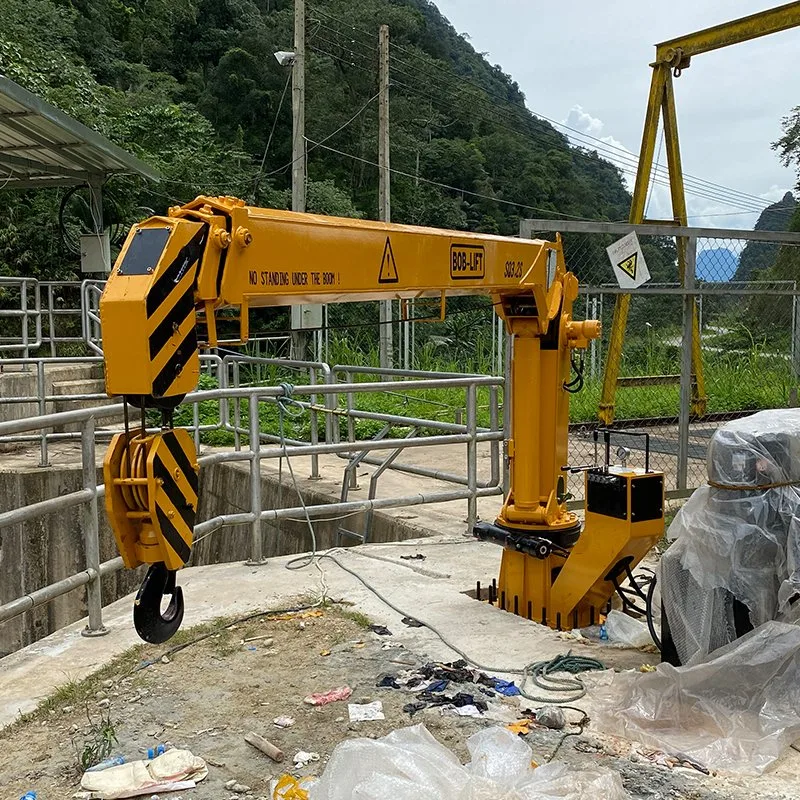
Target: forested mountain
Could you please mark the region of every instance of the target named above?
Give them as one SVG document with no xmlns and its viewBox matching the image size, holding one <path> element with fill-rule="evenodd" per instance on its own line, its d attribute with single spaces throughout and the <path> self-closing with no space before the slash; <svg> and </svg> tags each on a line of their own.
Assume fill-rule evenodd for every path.
<svg viewBox="0 0 800 800">
<path fill-rule="evenodd" d="M 626 218 L 630 199 L 617 169 L 591 152 L 570 147 L 564 136 L 526 110 L 519 86 L 497 66 L 490 65 L 426 0 L 316 0 L 307 9 L 308 210 L 369 217 L 377 216 L 377 25 L 388 23 L 392 42 L 391 138 L 393 220 L 514 235 L 520 216 L 571 216 L 616 220 Z M 129 219 L 205 193 L 236 195 L 259 204 L 286 207 L 289 197 L 291 146 L 291 90 L 287 91 L 288 71 L 272 57 L 276 50 L 292 50 L 293 10 L 290 0 L 0 0 L 0 72 L 96 129 L 156 167 L 164 175 L 160 184 L 148 185 L 132 177 L 113 178 L 107 186 L 106 216 Z M 57 228 L 58 190 L 23 193 L 3 191 L 6 224 L 0 227 L 0 273 L 53 277 L 73 274 L 77 259 L 62 252 Z"/>
<path fill-rule="evenodd" d="M 755 280 L 774 264 L 779 250 L 779 245 L 763 242 L 752 241 L 747 243 L 741 254 L 735 275 L 733 280 L 742 281 Z M 797 206 L 795 198 L 791 192 L 787 192 L 781 200 L 767 207 L 760 215 L 754 227 L 755 231 L 786 231 L 790 229 L 790 225 Z"/>
</svg>

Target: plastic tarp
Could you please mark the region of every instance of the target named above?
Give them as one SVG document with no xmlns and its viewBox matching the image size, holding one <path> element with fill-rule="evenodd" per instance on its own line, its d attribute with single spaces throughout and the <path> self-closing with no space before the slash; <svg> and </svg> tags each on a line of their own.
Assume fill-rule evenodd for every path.
<svg viewBox="0 0 800 800">
<path fill-rule="evenodd" d="M 800 734 L 800 628 L 792 624 L 770 621 L 698 663 L 680 668 L 662 662 L 653 673 L 616 673 L 609 686 L 597 688 L 592 697 L 593 724 L 601 731 L 625 737 L 662 750 L 671 755 L 683 754 L 709 768 L 748 774 L 761 774 Z"/>
<path fill-rule="evenodd" d="M 726 424 L 715 432 L 706 455 L 709 485 L 697 489 L 675 517 L 667 536 L 676 540 L 661 559 L 659 582 L 670 632 L 682 664 L 705 655 L 735 639 L 740 634 L 771 619 L 793 620 L 800 614 L 800 576 L 800 472 L 800 409 L 784 409 L 761 412 Z"/>
<path fill-rule="evenodd" d="M 334 750 L 321 778 L 310 790 L 310 800 L 433 800 L 611 800 L 630 800 L 618 775 L 610 770 L 594 767 L 578 769 L 557 762 L 537 767 L 532 762 L 532 751 L 526 743 L 507 729 L 499 727 L 488 728 L 473 735 L 466 742 L 472 760 L 464 767 L 452 752 L 438 742 L 422 724 L 394 731 L 380 740 L 358 739 L 342 742 Z"/>
</svg>

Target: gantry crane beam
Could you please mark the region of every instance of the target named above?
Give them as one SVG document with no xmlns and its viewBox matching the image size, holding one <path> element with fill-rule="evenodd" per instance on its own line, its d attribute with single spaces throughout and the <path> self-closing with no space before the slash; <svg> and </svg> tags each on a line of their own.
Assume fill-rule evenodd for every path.
<svg viewBox="0 0 800 800">
<path fill-rule="evenodd" d="M 787 4 L 656 44 L 656 59 L 651 65 L 653 70 L 629 221 L 634 224 L 654 221 L 645 219 L 645 209 L 660 121 L 663 125 L 671 200 L 674 222 L 683 226 L 688 224 L 673 82 L 689 64 L 693 56 L 800 26 L 800 1 Z M 617 296 L 609 341 L 600 406 L 597 415 L 606 424 L 614 423 L 615 399 L 631 294 L 621 294 Z M 692 414 L 704 415 L 707 404 L 702 359 L 699 320 L 696 303 L 692 296 L 692 371 L 695 377 L 692 386 Z M 679 276 L 683 283 L 685 272 L 685 240 L 678 240 L 678 258 Z"/>
</svg>

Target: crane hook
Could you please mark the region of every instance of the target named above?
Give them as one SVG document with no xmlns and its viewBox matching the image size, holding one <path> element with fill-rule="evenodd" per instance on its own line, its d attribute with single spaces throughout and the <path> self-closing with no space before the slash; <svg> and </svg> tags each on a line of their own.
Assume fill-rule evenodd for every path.
<svg viewBox="0 0 800 800">
<path fill-rule="evenodd" d="M 176 571 L 167 569 L 163 561 L 151 565 L 142 583 L 135 599 L 133 610 L 134 626 L 141 639 L 152 644 L 160 644 L 171 638 L 178 630 L 183 620 L 184 608 L 182 589 L 176 585 Z M 171 595 L 171 599 L 165 611 L 162 613 L 161 606 L 163 595 Z"/>
</svg>

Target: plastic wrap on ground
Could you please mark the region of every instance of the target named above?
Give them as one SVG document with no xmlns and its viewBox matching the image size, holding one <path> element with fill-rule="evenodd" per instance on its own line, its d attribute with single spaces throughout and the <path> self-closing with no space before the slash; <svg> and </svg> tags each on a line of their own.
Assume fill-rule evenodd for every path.
<svg viewBox="0 0 800 800">
<path fill-rule="evenodd" d="M 800 592 L 800 487 L 792 482 L 800 481 L 800 409 L 784 409 L 761 412 L 726 424 L 715 432 L 706 455 L 709 484 L 696 490 L 669 526 L 668 537 L 676 540 L 661 559 L 660 585 L 670 632 L 682 663 L 705 655 L 734 640 L 736 636 L 771 619 L 791 619 L 797 616 Z"/>
<path fill-rule="evenodd" d="M 592 697 L 593 724 L 601 731 L 622 736 L 662 750 L 671 755 L 682 753 L 709 768 L 747 774 L 760 774 L 800 735 L 800 627 L 783 622 L 770 621 L 698 663 L 677 668 L 662 662 L 654 673 L 617 673 L 609 686 L 597 688 Z"/>
<path fill-rule="evenodd" d="M 579 770 L 557 762 L 536 768 L 529 745 L 505 728 L 488 728 L 473 735 L 467 741 L 471 762 L 463 767 L 452 752 L 439 743 L 422 724 L 397 730 L 378 740 L 360 739 L 343 742 L 336 747 L 319 781 L 309 791 L 310 800 L 499 800 L 598 800 L 630 800 L 618 775 L 610 770 L 594 767 Z"/>
<path fill-rule="evenodd" d="M 653 640 L 645 623 L 617 610 L 611 610 L 606 620 L 606 626 L 609 643 L 618 644 L 633 648 L 638 648 L 654 644 Z"/>
</svg>

